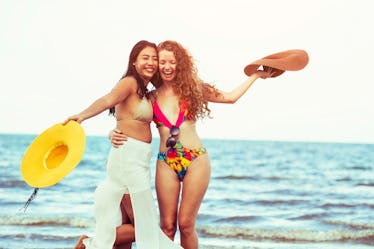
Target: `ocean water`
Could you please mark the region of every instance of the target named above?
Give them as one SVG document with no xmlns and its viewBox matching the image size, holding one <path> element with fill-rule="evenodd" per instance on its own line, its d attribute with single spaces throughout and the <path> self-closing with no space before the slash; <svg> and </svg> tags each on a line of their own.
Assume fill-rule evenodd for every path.
<svg viewBox="0 0 374 249">
<path fill-rule="evenodd" d="M 199 212 L 197 227 L 201 248 L 266 249 L 295 249 L 334 248 L 365 249 L 374 247 L 374 144 L 313 143 L 229 140 L 203 140 L 210 154 L 212 165 L 211 182 Z M 0 142 L 0 248 L 9 249 L 23 249 L 72 248 L 81 234 L 92 234 L 94 230 L 93 207 L 93 193 L 97 185 L 105 176 L 104 164 L 110 147 L 109 141 L 104 137 L 88 137 L 85 152 L 81 163 L 66 177 L 60 182 L 52 187 L 40 189 L 38 194 L 25 212 L 21 209 L 34 189 L 24 183 L 20 173 L 20 163 L 25 151 L 35 137 L 31 135 L 11 135 L 1 134 Z M 158 139 L 153 139 L 154 153 L 157 152 Z M 151 163 L 152 172 L 154 177 L 155 155 Z"/>
</svg>

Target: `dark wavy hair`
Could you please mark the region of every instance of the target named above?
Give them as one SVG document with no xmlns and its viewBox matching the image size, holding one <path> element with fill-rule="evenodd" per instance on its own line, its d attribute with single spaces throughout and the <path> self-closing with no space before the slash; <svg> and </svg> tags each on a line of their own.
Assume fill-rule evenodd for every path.
<svg viewBox="0 0 374 249">
<path fill-rule="evenodd" d="M 135 66 L 133 65 L 141 51 L 145 48 L 148 47 L 154 48 L 157 52 L 157 45 L 154 43 L 145 40 L 141 40 L 135 44 L 130 53 L 129 57 L 127 70 L 120 79 L 120 80 L 128 76 L 131 76 L 135 78 L 137 83 L 137 93 L 139 97 L 139 98 L 143 98 L 145 95 L 148 99 L 148 92 L 146 87 L 144 84 L 143 80 L 139 74 L 136 70 Z M 160 83 L 158 70 L 157 66 L 157 71 L 150 81 L 155 87 L 158 87 Z M 109 111 L 109 114 L 114 115 L 115 113 L 115 107 L 111 107 Z"/>
</svg>

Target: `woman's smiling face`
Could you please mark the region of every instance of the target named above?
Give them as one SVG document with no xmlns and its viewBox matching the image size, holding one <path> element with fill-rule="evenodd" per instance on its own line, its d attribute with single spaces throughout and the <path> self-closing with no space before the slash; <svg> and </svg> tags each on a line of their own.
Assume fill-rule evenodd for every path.
<svg viewBox="0 0 374 249">
<path fill-rule="evenodd" d="M 166 50 L 162 50 L 158 52 L 159 62 L 159 72 L 163 82 L 169 82 L 174 80 L 176 76 L 176 70 L 177 62 L 174 53 L 170 51 Z"/>
<path fill-rule="evenodd" d="M 134 65 L 136 70 L 142 78 L 146 80 L 147 81 L 151 79 L 157 71 L 158 61 L 156 49 L 151 47 L 146 47 L 138 54 L 136 61 L 132 64 Z"/>
</svg>

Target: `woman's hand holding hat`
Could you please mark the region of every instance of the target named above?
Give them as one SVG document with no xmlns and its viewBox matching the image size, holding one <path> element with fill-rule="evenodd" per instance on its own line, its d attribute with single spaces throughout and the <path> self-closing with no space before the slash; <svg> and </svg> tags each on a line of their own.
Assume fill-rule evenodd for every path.
<svg viewBox="0 0 374 249">
<path fill-rule="evenodd" d="M 77 114 L 75 115 L 73 115 L 67 118 L 63 123 L 63 125 L 65 125 L 70 121 L 72 120 L 75 121 L 80 124 L 85 120 L 82 116 L 83 115 Z"/>
<path fill-rule="evenodd" d="M 252 74 L 258 77 L 259 78 L 266 79 L 272 77 L 275 72 L 276 71 L 272 69 L 274 68 L 269 67 L 265 67 L 267 68 L 264 68 L 264 70 L 258 70 L 254 73 Z"/>
</svg>

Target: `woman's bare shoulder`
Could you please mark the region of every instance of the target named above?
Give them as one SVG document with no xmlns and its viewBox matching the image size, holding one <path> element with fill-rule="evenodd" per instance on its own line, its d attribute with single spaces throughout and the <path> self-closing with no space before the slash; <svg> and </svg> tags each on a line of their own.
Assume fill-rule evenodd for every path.
<svg viewBox="0 0 374 249">
<path fill-rule="evenodd" d="M 132 76 L 127 76 L 123 78 L 119 80 L 119 81 L 115 86 L 113 90 L 115 91 L 126 92 L 136 92 L 137 86 L 137 84 L 136 79 Z"/>
</svg>

